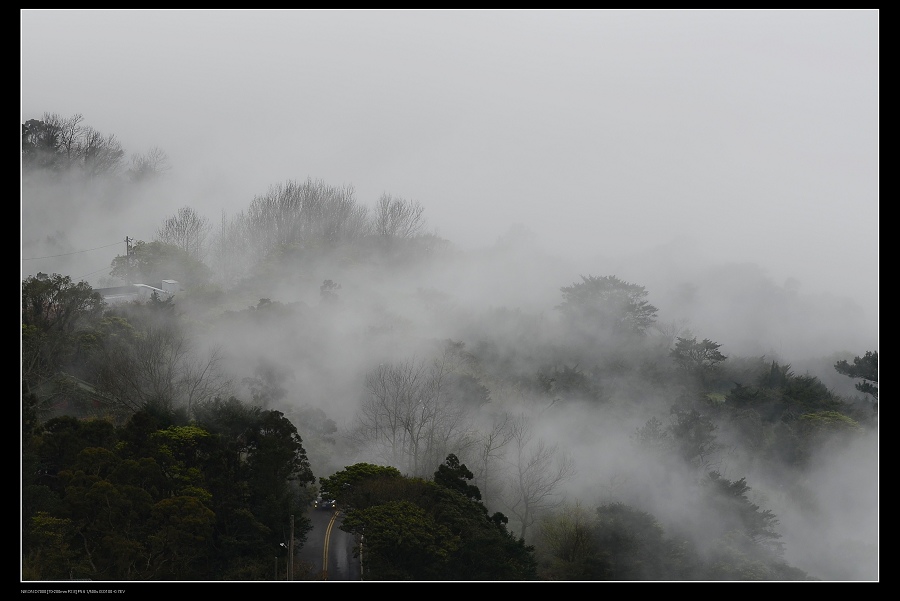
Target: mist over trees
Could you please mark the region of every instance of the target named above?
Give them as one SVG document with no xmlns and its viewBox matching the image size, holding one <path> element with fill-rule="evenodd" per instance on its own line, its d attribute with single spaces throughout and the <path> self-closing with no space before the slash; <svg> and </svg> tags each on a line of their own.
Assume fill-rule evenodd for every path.
<svg viewBox="0 0 900 601">
<path fill-rule="evenodd" d="M 28 171 L 46 171 L 56 176 L 75 171 L 89 180 L 99 177 L 117 174 L 121 169 L 125 152 L 115 135 L 105 135 L 93 128 L 83 124 L 83 116 L 79 114 L 63 119 L 57 114 L 46 113 L 41 119 L 31 119 L 22 125 L 22 152 L 23 170 Z"/>
<path fill-rule="evenodd" d="M 285 541 L 285 516 L 301 516 L 318 492 L 339 500 L 346 531 L 367 537 L 364 568 L 374 580 L 872 580 L 878 578 L 878 486 L 877 337 L 858 346 L 821 348 L 821 329 L 858 327 L 853 316 L 773 284 L 745 266 L 656 290 L 637 278 L 652 271 L 600 264 L 585 270 L 537 252 L 525 235 L 507 237 L 483 253 L 466 253 L 426 228 L 425 205 L 386 192 L 370 207 L 357 200 L 354 189 L 307 178 L 276 183 L 235 214 L 206 215 L 186 204 L 154 225 L 151 236 L 110 260 L 103 276 L 109 284 L 180 282 L 175 297 L 116 303 L 76 275 L 36 273 L 22 280 L 23 576 L 27 579 L 263 580 L 271 577 L 271 551 Z M 82 116 L 47 115 L 23 124 L 23 218 L 34 231 L 34 216 L 62 201 L 81 202 L 83 189 L 104 190 L 100 205 L 116 199 L 118 216 L 164 184 L 172 167 L 158 147 L 124 165 L 122 145 L 84 125 Z M 815 342 L 817 355 L 783 356 L 773 331 Z M 300 518 L 298 545 L 308 525 Z"/>
<path fill-rule="evenodd" d="M 866 351 L 865 355 L 861 357 L 857 356 L 853 358 L 853 365 L 850 365 L 847 360 L 840 360 L 835 365 L 835 370 L 839 373 L 855 379 L 862 379 L 854 387 L 859 391 L 866 394 L 872 395 L 876 401 L 875 407 L 877 408 L 878 390 L 878 351 Z"/>
</svg>

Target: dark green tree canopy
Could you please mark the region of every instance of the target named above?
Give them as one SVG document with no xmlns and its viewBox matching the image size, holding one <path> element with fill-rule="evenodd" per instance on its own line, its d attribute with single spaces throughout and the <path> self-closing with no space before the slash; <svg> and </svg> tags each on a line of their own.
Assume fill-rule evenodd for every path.
<svg viewBox="0 0 900 601">
<path fill-rule="evenodd" d="M 702 414 L 696 409 L 675 405 L 670 409 L 672 418 L 667 430 L 675 444 L 677 451 L 685 461 L 700 466 L 705 466 L 710 462 L 710 458 L 721 446 L 716 439 L 715 432 L 717 427 L 709 417 Z"/>
<path fill-rule="evenodd" d="M 126 152 L 114 134 L 106 135 L 90 126 L 84 124 L 84 118 L 80 113 L 65 118 L 55 113 L 44 113 L 40 119 L 30 119 L 22 124 L 22 158 L 23 172 L 27 174 L 37 172 L 43 177 L 55 177 L 67 172 L 79 173 L 88 179 L 120 176 Z M 140 181 L 167 169 L 167 157 L 161 149 L 153 148 L 145 155 L 133 155 L 132 166 L 126 174 L 134 181 Z"/>
<path fill-rule="evenodd" d="M 619 502 L 599 506 L 596 511 L 596 520 L 593 524 L 591 542 L 594 552 L 593 562 L 586 564 L 591 566 L 590 579 L 595 580 L 634 581 L 654 580 L 671 578 L 677 570 L 677 546 L 671 541 L 666 539 L 664 530 L 653 515 Z"/>
<path fill-rule="evenodd" d="M 856 389 L 864 393 L 871 394 L 877 402 L 878 396 L 878 351 L 867 351 L 863 357 L 856 356 L 853 361 L 852 365 L 845 360 L 838 361 L 834 367 L 837 372 L 852 378 L 864 380 L 856 384 Z"/>
<path fill-rule="evenodd" d="M 51 121 L 50 116 L 45 115 L 44 120 L 36 119 L 31 119 L 22 125 L 22 155 L 23 167 L 27 169 L 56 169 L 63 157 L 59 151 L 62 144 L 63 132 L 60 123 Z"/>
<path fill-rule="evenodd" d="M 727 317 L 755 327 L 759 340 L 738 340 L 733 348 L 767 348 L 777 315 L 794 318 L 807 306 L 797 296 L 754 276 L 751 287 L 732 288 L 713 279 L 676 291 L 662 325 L 644 287 L 613 276 L 569 275 L 552 286 L 562 294 L 553 320 L 527 298 L 525 308 L 492 307 L 482 312 L 456 262 L 472 258 L 507 271 L 525 245 L 503 243 L 481 254 L 458 253 L 447 241 L 423 232 L 422 206 L 385 194 L 373 210 L 357 203 L 352 189 L 310 180 L 277 185 L 215 228 L 188 205 L 162 224 L 152 241 L 135 243 L 112 262 L 112 275 L 158 287 L 160 279 L 178 279 L 187 294 L 105 306 L 99 293 L 60 274 L 31 276 L 22 285 L 22 570 L 26 580 L 264 580 L 283 569 L 295 517 L 300 547 L 309 528 L 308 511 L 316 494 L 336 501 L 336 511 L 313 513 L 316 518 L 340 516 L 344 530 L 356 536 L 367 580 L 536 580 L 535 547 L 544 553 L 543 580 L 753 580 L 804 577 L 782 563 L 776 515 L 760 507 L 774 493 L 785 523 L 817 523 L 817 532 L 788 536 L 792 555 L 833 575 L 835 566 L 858 569 L 878 550 L 866 540 L 849 540 L 828 557 L 803 557 L 834 523 L 853 523 L 860 538 L 877 530 L 859 522 L 878 480 L 855 456 L 877 433 L 877 396 L 877 352 L 832 354 L 832 364 L 853 398 L 842 399 L 812 375 L 798 375 L 765 357 L 724 356 L 720 343 L 685 332 L 689 315 L 723 330 L 708 297 L 714 283 L 738 309 Z M 117 141 L 83 125 L 81 115 L 66 119 L 47 114 L 22 125 L 23 207 L 30 208 L 30 245 L 71 250 L 64 214 L 45 222 L 45 197 L 66 200 L 67 214 L 125 216 L 129 204 L 158 196 L 152 183 L 168 166 L 162 150 L 135 157 L 125 177 L 115 177 L 123 155 Z M 823 478 L 835 464 L 854 467 L 845 502 L 821 498 Z M 365 416 L 358 432 L 338 427 L 318 405 Z M 565 492 L 558 484 L 571 474 L 570 450 L 587 463 L 586 481 Z M 604 499 L 598 511 L 567 510 L 564 493 L 583 496 L 587 491 Z M 623 431 L 639 423 L 631 450 L 618 444 Z M 748 279 L 740 266 L 725 265 L 730 281 Z M 498 297 L 511 303 L 537 279 Z M 543 256 L 534 252 L 528 263 L 538 278 Z M 762 478 L 752 497 L 743 473 Z M 241 382 L 250 404 L 230 395 Z M 759 311 L 783 300 L 787 312 Z M 364 463 L 368 455 L 400 468 Z M 838 314 L 809 311 L 809 321 Z M 312 464 L 333 475 L 315 479 Z M 435 358 L 399 362 L 411 353 Z M 143 186 L 140 196 L 122 193 Z M 852 464 L 840 454 L 853 450 Z"/>
<path fill-rule="evenodd" d="M 186 287 L 207 284 L 211 277 L 211 271 L 206 265 L 178 246 L 156 241 L 152 242 L 136 241 L 130 255 L 121 255 L 114 258 L 111 264 L 111 275 L 124 280 L 152 285 L 166 279 L 174 279 Z"/>
<path fill-rule="evenodd" d="M 765 510 L 750 501 L 748 497 L 750 487 L 743 478 L 733 481 L 723 477 L 720 473 L 712 470 L 702 482 L 713 515 L 719 516 L 719 523 L 715 527 L 721 529 L 723 533 L 732 532 L 740 536 L 738 543 L 746 547 L 755 547 L 759 550 L 766 550 L 776 556 L 782 555 L 784 545 L 779 540 L 782 536 L 776 531 L 780 521 L 771 510 Z"/>
<path fill-rule="evenodd" d="M 582 282 L 560 288 L 563 295 L 563 302 L 556 307 L 571 321 L 584 327 L 599 327 L 614 333 L 643 334 L 655 321 L 658 309 L 646 300 L 648 293 L 644 287 L 626 282 L 614 276 L 581 276 Z"/>
<path fill-rule="evenodd" d="M 677 342 L 670 355 L 678 366 L 683 369 L 689 371 L 709 369 L 728 358 L 718 350 L 721 345 L 708 339 L 698 342 L 696 337 L 689 339 L 677 337 Z"/>
<path fill-rule="evenodd" d="M 726 405 L 737 410 L 745 410 L 752 409 L 764 422 L 773 423 L 780 422 L 791 423 L 804 414 L 820 411 L 829 411 L 848 412 L 849 405 L 829 390 L 818 378 L 808 375 L 797 375 L 792 372 L 790 365 L 781 365 L 773 361 L 768 367 L 760 370 L 753 385 L 738 384 L 726 394 Z"/>
<path fill-rule="evenodd" d="M 670 356 L 681 371 L 705 389 L 710 385 L 712 376 L 717 370 L 719 365 L 728 358 L 719 351 L 721 345 L 708 339 L 697 342 L 696 336 L 690 339 L 677 337 L 675 346 L 670 352 Z"/>
<path fill-rule="evenodd" d="M 30 276 L 22 284 L 22 325 L 34 326 L 43 331 L 49 330 L 72 331 L 80 319 L 86 317 L 99 317 L 105 306 L 103 299 L 88 283 L 83 281 L 76 283 L 68 276 L 57 274 L 50 275 L 39 273 L 35 276 Z"/>
<path fill-rule="evenodd" d="M 100 294 L 85 282 L 74 283 L 69 276 L 39 273 L 24 280 L 22 284 L 22 380 L 24 388 L 38 392 L 38 387 L 45 388 L 35 408 L 51 398 L 59 396 L 56 384 L 62 380 L 61 371 L 73 368 L 82 358 L 79 352 L 80 340 L 96 323 L 104 311 L 105 304 Z"/>
<path fill-rule="evenodd" d="M 460 463 L 458 458 L 453 454 L 449 454 L 444 464 L 440 465 L 434 475 L 434 480 L 437 484 L 458 492 L 462 494 L 467 498 L 478 501 L 481 501 L 481 493 L 477 486 L 468 484 L 468 481 L 473 479 L 474 475 L 465 465 Z"/>
<path fill-rule="evenodd" d="M 23 474 L 23 557 L 27 579 L 160 580 L 260 580 L 271 578 L 272 552 L 282 543 L 288 515 L 296 515 L 296 537 L 301 545 L 311 526 L 304 513 L 303 490 L 313 480 L 297 430 L 278 412 L 242 407 L 237 399 L 205 403 L 191 422 L 183 414 L 150 404 L 136 411 L 125 426 L 117 428 L 104 419 L 80 420 L 68 416 L 47 421 L 32 432 L 23 448 L 23 464 L 30 467 Z"/>
<path fill-rule="evenodd" d="M 372 480 L 390 479 L 402 477 L 401 472 L 393 467 L 364 463 L 357 463 L 338 472 L 329 477 L 319 479 L 320 494 L 325 498 L 337 500 L 339 504 L 344 505 L 348 503 L 348 498 L 356 500 L 359 496 L 359 491 L 354 489 L 360 484 Z"/>
<path fill-rule="evenodd" d="M 464 482 L 472 474 L 451 455 L 432 481 L 402 476 L 392 468 L 359 464 L 323 480 L 323 496 L 336 489 L 345 515 L 340 529 L 365 537 L 364 570 L 370 580 L 536 580 L 536 564 L 531 547 L 508 533 L 502 513 L 489 517 L 481 502 L 468 495 L 479 494 L 476 487 L 469 488 Z"/>
</svg>

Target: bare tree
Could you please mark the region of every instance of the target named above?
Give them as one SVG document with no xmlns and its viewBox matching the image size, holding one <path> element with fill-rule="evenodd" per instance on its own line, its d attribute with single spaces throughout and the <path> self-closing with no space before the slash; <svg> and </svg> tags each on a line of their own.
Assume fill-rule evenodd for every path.
<svg viewBox="0 0 900 601">
<path fill-rule="evenodd" d="M 45 113 L 40 120 L 31 119 L 22 126 L 22 144 L 23 166 L 29 168 L 49 168 L 60 172 L 73 168 L 79 168 L 90 178 L 118 175 L 125 152 L 114 135 L 105 135 L 91 127 L 82 125 L 83 117 L 80 113 L 64 119 L 55 113 Z"/>
<path fill-rule="evenodd" d="M 427 405 L 423 407 L 421 401 L 426 389 L 425 383 L 426 373 L 425 367 L 412 361 L 394 364 L 382 364 L 365 375 L 365 385 L 367 395 L 357 415 L 357 424 L 352 433 L 352 437 L 357 443 L 371 445 L 378 458 L 395 467 L 409 467 L 409 462 L 414 461 L 416 442 L 409 437 L 417 431 L 416 424 L 421 411 L 427 410 Z"/>
<path fill-rule="evenodd" d="M 192 207 L 183 207 L 173 216 L 167 219 L 162 227 L 156 231 L 156 240 L 179 247 L 195 259 L 202 262 L 206 253 L 206 243 L 211 227 L 208 219 L 197 214 Z"/>
<path fill-rule="evenodd" d="M 192 412 L 194 407 L 207 401 L 211 401 L 217 397 L 227 397 L 231 386 L 231 381 L 223 376 L 220 366 L 222 361 L 221 349 L 217 347 L 210 351 L 206 357 L 200 357 L 190 354 L 182 363 L 178 385 L 179 399 L 186 407 L 189 416 L 193 416 Z"/>
<path fill-rule="evenodd" d="M 113 134 L 106 136 L 90 126 L 82 129 L 79 153 L 83 170 L 89 177 L 93 178 L 108 174 L 112 175 L 118 173 L 125 153 L 121 145 Z"/>
<path fill-rule="evenodd" d="M 356 423 L 350 434 L 352 440 L 371 449 L 379 459 L 414 476 L 424 476 L 432 473 L 448 453 L 460 453 L 473 445 L 474 441 L 465 408 L 455 403 L 445 390 L 449 360 L 442 354 L 430 364 L 414 360 L 398 363 L 382 364 L 368 373 L 365 380 L 366 396 L 357 414 Z"/>
<path fill-rule="evenodd" d="M 495 491 L 493 480 L 493 466 L 504 458 L 506 446 L 511 442 L 513 435 L 512 427 L 513 421 L 509 413 L 503 412 L 492 421 L 489 429 L 481 433 L 473 450 L 475 458 L 472 463 L 475 475 L 474 479 L 482 494 L 482 500 L 486 505 L 490 505 L 491 495 L 500 495 L 502 484 L 497 484 Z"/>
<path fill-rule="evenodd" d="M 534 524 L 542 512 L 559 506 L 564 500 L 559 492 L 559 486 L 575 474 L 574 459 L 561 453 L 557 445 L 547 445 L 543 439 L 535 440 L 533 430 L 527 417 L 523 416 L 516 417 L 512 426 L 513 453 L 510 461 L 512 476 L 506 503 L 508 510 L 521 523 L 520 536 L 524 538 L 529 527 Z"/>
<path fill-rule="evenodd" d="M 167 154 L 161 149 L 157 147 L 153 147 L 146 154 L 133 154 L 131 160 L 131 165 L 127 172 L 128 177 L 134 182 L 151 180 L 157 178 L 163 173 L 171 168 Z"/>
<path fill-rule="evenodd" d="M 229 218 L 223 209 L 221 216 L 220 225 L 213 240 L 208 247 L 214 251 L 211 260 L 211 266 L 215 271 L 221 284 L 228 286 L 236 279 L 241 277 L 251 266 L 253 259 L 246 227 L 247 221 L 242 214 Z"/>
<path fill-rule="evenodd" d="M 658 343 L 659 347 L 667 351 L 673 347 L 678 337 L 687 338 L 694 337 L 689 328 L 690 322 L 686 319 L 680 319 L 667 322 L 660 322 L 654 323 L 651 329 Z"/>
<path fill-rule="evenodd" d="M 577 502 L 573 505 L 565 505 L 558 511 L 546 516 L 541 520 L 536 544 L 537 554 L 550 564 L 583 565 L 596 551 L 594 520 L 594 513 Z M 565 579 L 566 574 L 554 574 L 556 578 Z"/>
<path fill-rule="evenodd" d="M 219 351 L 214 349 L 205 359 L 191 347 L 185 334 L 170 324 L 147 325 L 138 331 L 120 320 L 112 324 L 119 329 L 102 350 L 99 364 L 103 366 L 98 380 L 99 388 L 112 397 L 125 409 L 136 410 L 149 401 L 168 407 L 183 407 L 190 411 L 197 403 L 225 394 L 231 386 L 219 369 L 221 359 Z"/>
<path fill-rule="evenodd" d="M 129 327 L 108 337 L 107 344 L 102 348 L 103 356 L 99 363 L 102 367 L 98 380 L 101 389 L 115 398 L 126 408 L 134 410 L 149 402 L 157 402 L 165 406 L 174 406 L 177 365 L 187 357 L 188 345 L 186 338 L 171 327 L 148 327 L 139 331 Z"/>
<path fill-rule="evenodd" d="M 265 258 L 275 249 L 281 247 L 316 247 L 322 245 L 331 246 L 361 238 L 369 233 L 368 209 L 357 204 L 354 198 L 355 191 L 351 186 L 341 187 L 330 186 L 320 181 L 308 180 L 302 183 L 291 181 L 271 187 L 267 193 L 253 198 L 247 212 L 242 215 L 250 243 L 257 260 Z"/>
<path fill-rule="evenodd" d="M 54 115 L 55 121 L 58 125 L 59 137 L 59 151 L 66 156 L 66 164 L 70 164 L 75 160 L 78 150 L 78 141 L 82 133 L 82 126 L 80 125 L 83 120 L 82 114 L 77 114 L 65 120 L 60 119 Z M 45 120 L 50 119 L 49 115 Z"/>
<path fill-rule="evenodd" d="M 71 165 L 77 164 L 80 159 L 80 141 L 83 129 L 80 124 L 83 119 L 82 115 L 77 114 L 67 119 L 62 119 L 57 113 L 45 113 L 40 120 L 32 119 L 23 124 L 22 131 L 22 143 L 23 165 L 30 168 L 43 167 L 67 169 Z"/>
<path fill-rule="evenodd" d="M 382 194 L 375 208 L 374 222 L 375 234 L 389 240 L 411 238 L 421 233 L 424 226 L 424 208 L 417 202 L 397 197 L 396 198 L 388 194 Z"/>
<path fill-rule="evenodd" d="M 425 473 L 432 473 L 445 459 L 448 454 L 464 455 L 476 442 L 474 431 L 469 425 L 467 409 L 449 394 L 450 376 L 458 373 L 466 367 L 470 357 L 463 350 L 463 344 L 447 340 L 441 347 L 431 366 L 428 380 L 427 411 L 428 422 L 425 429 L 427 438 L 420 464 Z"/>
</svg>

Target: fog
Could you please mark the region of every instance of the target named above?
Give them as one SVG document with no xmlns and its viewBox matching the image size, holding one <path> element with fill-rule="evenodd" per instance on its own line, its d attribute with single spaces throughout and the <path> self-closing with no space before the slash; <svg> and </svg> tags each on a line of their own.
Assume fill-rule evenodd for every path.
<svg viewBox="0 0 900 601">
<path fill-rule="evenodd" d="M 230 283 L 227 305 L 197 313 L 198 347 L 223 350 L 223 367 L 243 399 L 252 394 L 245 378 L 259 378 L 284 389 L 274 405 L 290 416 L 304 408 L 320 408 L 344 433 L 358 417 L 369 374 L 379 365 L 432 360 L 445 339 L 459 341 L 482 362 L 507 360 L 510 373 L 534 373 L 547 367 L 528 345 L 555 345 L 561 289 L 589 276 L 614 276 L 646 288 L 666 333 L 715 340 L 729 358 L 765 357 L 821 379 L 836 394 L 855 396 L 854 381 L 835 372 L 834 362 L 878 349 L 878 11 L 218 10 L 21 10 L 21 124 L 49 113 L 84 116 L 84 123 L 120 140 L 128 155 L 162 148 L 172 166 L 155 185 L 113 193 L 56 184 L 33 188 L 21 207 L 22 279 L 39 272 L 66 274 L 97 287 L 112 285 L 110 262 L 125 251 L 125 239 L 151 241 L 165 220 L 186 205 L 217 224 L 248 210 L 253 200 L 289 180 L 352 188 L 355 202 L 372 210 L 383 193 L 422 204 L 434 259 L 384 270 L 338 256 Z M 689 492 L 678 485 L 679 475 L 634 451 L 629 435 L 654 415 L 664 417 L 669 403 L 623 376 L 606 393 L 616 400 L 600 411 L 576 399 L 551 409 L 504 383 L 485 379 L 493 409 L 480 417 L 482 426 L 504 409 L 531 415 L 536 433 L 572 457 L 579 475 L 567 481 L 564 499 L 592 506 L 618 499 L 650 508 L 667 524 L 688 523 Z M 817 502 L 806 505 L 780 487 L 786 478 L 761 471 L 745 457 L 723 454 L 716 465 L 727 478 L 746 477 L 757 504 L 779 515 L 787 562 L 823 580 L 877 580 L 878 434 L 836 455 L 818 456 L 800 484 Z M 326 476 L 352 461 L 375 461 L 362 446 L 353 455 L 308 449 L 316 474 Z M 289 311 L 275 328 L 243 314 L 266 298 Z M 328 279 L 340 284 L 338 308 L 325 307 L 321 285 Z M 663 500 L 652 482 L 667 481 Z"/>
</svg>

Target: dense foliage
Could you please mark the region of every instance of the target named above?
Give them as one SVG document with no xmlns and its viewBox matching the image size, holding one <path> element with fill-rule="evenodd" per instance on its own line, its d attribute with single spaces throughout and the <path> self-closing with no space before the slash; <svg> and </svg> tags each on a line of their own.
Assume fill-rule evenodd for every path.
<svg viewBox="0 0 900 601">
<path fill-rule="evenodd" d="M 175 296 L 109 305 L 90 285 L 60 274 L 28 276 L 22 283 L 22 560 L 24 580 L 252 580 L 269 578 L 273 554 L 283 554 L 292 515 L 299 546 L 310 528 L 305 512 L 314 496 L 338 500 L 344 530 L 356 536 L 368 580 L 805 580 L 817 577 L 789 564 L 780 514 L 787 507 L 816 518 L 822 504 L 811 494 L 813 477 L 877 433 L 878 350 L 829 363 L 838 374 L 857 380 L 861 398 L 838 394 L 820 379 L 773 357 L 724 355 L 723 344 L 674 325 L 660 323 L 647 289 L 614 276 L 584 276 L 571 285 L 548 284 L 562 295 L 555 311 L 465 306 L 452 293 L 419 285 L 434 273 L 460 274 L 448 242 L 424 231 L 421 205 L 385 193 L 372 212 L 356 202 L 353 189 L 310 180 L 285 182 L 252 199 L 246 212 L 225 219 L 212 237 L 208 221 L 188 206 L 163 223 L 152 241 L 136 241 L 132 253 L 111 260 L 111 277 L 178 280 L 185 288 Z M 38 182 L 95 181 L 120 175 L 122 155 L 118 142 L 81 125 L 80 117 L 47 116 L 23 124 L 24 195 Z M 166 168 L 163 152 L 134 157 L 127 185 L 159 179 Z M 340 423 L 331 406 L 350 399 L 353 415 Z"/>
<path fill-rule="evenodd" d="M 877 402 L 878 394 L 878 351 L 868 351 L 861 357 L 858 356 L 854 357 L 852 366 L 845 360 L 838 361 L 835 365 L 835 369 L 840 373 L 852 378 L 861 379 L 862 381 L 856 384 L 856 389 L 864 393 L 871 394 Z"/>
<path fill-rule="evenodd" d="M 248 580 L 270 578 L 272 556 L 279 553 L 291 515 L 295 515 L 295 537 L 301 544 L 309 525 L 304 513 L 307 500 L 302 491 L 314 481 L 297 429 L 279 412 L 258 410 L 231 399 L 212 402 L 198 411 L 201 419 L 187 420 L 184 415 L 149 405 L 135 414 L 119 429 L 106 420 L 56 417 L 23 433 L 23 578 L 31 580 L 63 579 L 120 580 Z"/>
<path fill-rule="evenodd" d="M 451 454 L 437 471 L 432 481 L 401 476 L 388 469 L 362 464 L 351 466 L 331 477 L 326 490 L 335 490 L 335 485 L 341 482 L 339 501 L 346 512 L 341 528 L 356 535 L 364 546 L 363 569 L 368 580 L 533 580 L 538 578 L 532 549 L 521 538 L 517 539 L 506 529 L 507 519 L 500 512 L 488 517 L 488 511 L 479 500 L 481 496 L 477 487 L 466 482 L 474 476 Z"/>
</svg>

